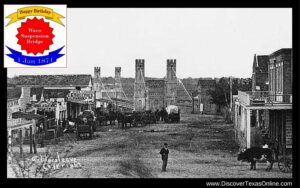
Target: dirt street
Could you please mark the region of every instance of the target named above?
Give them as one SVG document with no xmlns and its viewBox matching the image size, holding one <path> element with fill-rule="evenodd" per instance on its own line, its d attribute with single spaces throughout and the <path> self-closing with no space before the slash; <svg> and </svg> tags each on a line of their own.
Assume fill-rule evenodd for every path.
<svg viewBox="0 0 300 188">
<path fill-rule="evenodd" d="M 274 163 L 273 168 L 270 172 L 265 172 L 267 163 L 257 163 L 257 171 L 250 171 L 250 164 L 248 163 L 237 161 L 238 146 L 234 141 L 234 132 L 232 124 L 226 124 L 223 118 L 218 116 L 214 116 L 189 114 L 188 115 L 182 114 L 180 124 L 155 124 L 143 127 L 136 127 L 123 130 L 115 126 L 109 126 L 101 127 L 99 131 L 95 133 L 95 138 L 91 140 L 84 140 L 73 142 L 69 141 L 61 142 L 55 146 L 51 146 L 52 151 L 67 152 L 69 157 L 74 157 L 84 166 L 80 169 L 76 169 L 66 168 L 52 176 L 62 178 L 292 178 L 292 173 L 283 173 L 278 168 L 277 163 Z M 167 172 L 161 172 L 162 161 L 159 152 L 164 142 L 169 143 L 169 156 Z"/>
</svg>

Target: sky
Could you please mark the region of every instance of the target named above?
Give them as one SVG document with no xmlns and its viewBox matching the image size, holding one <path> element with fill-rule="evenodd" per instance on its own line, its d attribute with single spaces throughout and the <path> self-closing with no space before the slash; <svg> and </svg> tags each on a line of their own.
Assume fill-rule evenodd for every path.
<svg viewBox="0 0 300 188">
<path fill-rule="evenodd" d="M 247 78 L 251 77 L 254 54 L 263 55 L 268 55 L 280 48 L 292 48 L 292 8 L 286 8 L 67 8 L 67 68 L 8 68 L 8 78 L 18 75 L 47 74 L 93 74 L 95 65 L 101 67 L 101 77 L 114 76 L 115 67 L 122 67 L 121 77 L 135 77 L 135 59 L 145 59 L 145 76 L 163 78 L 166 74 L 166 65 L 167 59 L 176 59 L 177 65 L 177 78 L 219 77 L 228 76 Z"/>
</svg>

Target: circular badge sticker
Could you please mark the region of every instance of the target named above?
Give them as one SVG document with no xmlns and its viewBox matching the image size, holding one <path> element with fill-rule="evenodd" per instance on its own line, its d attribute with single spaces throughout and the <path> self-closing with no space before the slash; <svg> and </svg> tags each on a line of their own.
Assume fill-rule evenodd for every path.
<svg viewBox="0 0 300 188">
<path fill-rule="evenodd" d="M 15 36 L 19 39 L 17 44 L 21 45 L 21 50 L 26 50 L 27 54 L 33 53 L 35 55 L 39 53 L 43 54 L 45 50 L 49 50 L 49 45 L 53 44 L 53 40 L 54 36 L 52 32 L 53 28 L 49 27 L 49 23 L 48 22 L 44 22 L 44 18 L 38 19 L 35 17 L 32 19 L 27 19 L 26 22 L 22 22 L 20 27 L 16 30 L 18 30 L 18 34 Z"/>
</svg>

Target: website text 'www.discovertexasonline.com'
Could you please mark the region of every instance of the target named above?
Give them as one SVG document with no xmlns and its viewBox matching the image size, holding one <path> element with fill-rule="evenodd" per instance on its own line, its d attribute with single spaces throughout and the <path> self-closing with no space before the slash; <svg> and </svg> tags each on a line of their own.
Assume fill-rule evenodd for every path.
<svg viewBox="0 0 300 188">
<path fill-rule="evenodd" d="M 206 186 L 221 186 L 219 187 L 226 186 L 250 186 L 248 187 L 255 186 L 274 186 L 292 186 L 292 181 L 284 181 L 280 182 L 272 181 L 249 181 L 245 180 L 243 181 L 214 181 L 206 182 Z"/>
</svg>

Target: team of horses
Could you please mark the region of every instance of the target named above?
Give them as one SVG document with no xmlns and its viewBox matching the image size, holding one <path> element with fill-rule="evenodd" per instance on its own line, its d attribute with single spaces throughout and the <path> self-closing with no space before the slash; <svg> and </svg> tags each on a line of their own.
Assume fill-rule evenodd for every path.
<svg viewBox="0 0 300 188">
<path fill-rule="evenodd" d="M 141 126 L 155 123 L 158 121 L 165 121 L 167 116 L 168 116 L 167 112 L 163 109 L 154 111 L 149 110 L 147 111 L 135 112 L 137 111 L 128 112 L 124 112 L 112 110 L 107 111 L 99 109 L 96 109 L 95 112 L 96 120 L 96 124 L 101 126 L 102 125 L 104 126 L 109 125 L 113 125 L 117 124 L 123 128 L 124 128 L 141 125 Z"/>
<path fill-rule="evenodd" d="M 121 128 L 126 128 L 139 126 L 143 126 L 157 123 L 158 121 L 169 122 L 168 114 L 164 107 L 160 110 L 153 111 L 149 110 L 145 111 L 119 111 L 110 109 L 96 108 L 96 111 L 86 110 L 84 111 L 76 118 L 69 119 L 68 126 L 64 126 L 64 133 L 71 132 L 75 132 L 78 139 L 82 137 L 92 138 L 95 131 L 97 131 L 97 127 L 104 126 L 112 125 L 116 125 Z"/>
</svg>

